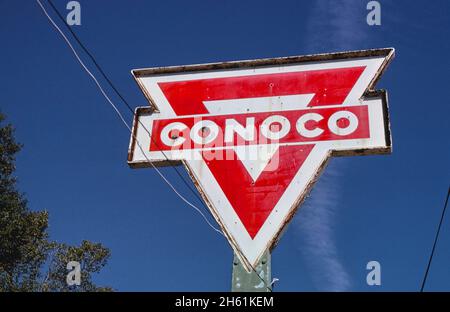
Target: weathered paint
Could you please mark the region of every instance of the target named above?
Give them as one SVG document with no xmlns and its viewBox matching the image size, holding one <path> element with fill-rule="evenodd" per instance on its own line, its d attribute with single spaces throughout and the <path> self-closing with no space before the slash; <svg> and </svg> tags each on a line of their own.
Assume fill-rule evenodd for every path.
<svg viewBox="0 0 450 312">
<path fill-rule="evenodd" d="M 268 250 L 261 258 L 252 271 L 248 272 L 236 254 L 234 254 L 232 276 L 232 292 L 271 292 L 273 288 L 272 282 L 271 265 L 271 255 Z"/>
<path fill-rule="evenodd" d="M 133 70 L 133 75 L 149 101 L 151 107 L 137 108 L 135 117 L 128 159 L 129 165 L 134 168 L 150 166 L 147 159 L 157 166 L 184 164 L 196 186 L 247 271 L 256 265 L 266 250 L 273 248 L 298 207 L 306 196 L 324 168 L 330 156 L 385 154 L 391 152 L 391 142 L 387 101 L 387 93 L 383 90 L 373 91 L 374 85 L 394 55 L 394 49 L 373 50 L 247 61 L 195 65 L 149 69 Z M 150 145 L 158 141 L 150 137 L 153 121 L 165 119 L 179 120 L 185 113 L 180 116 L 176 113 L 174 98 L 166 86 L 174 85 L 176 90 L 177 84 L 202 79 L 208 84 L 211 79 L 228 77 L 247 77 L 251 80 L 261 74 L 282 73 L 306 73 L 319 70 L 331 70 L 337 68 L 356 68 L 363 65 L 363 70 L 350 87 L 343 103 L 334 103 L 344 108 L 359 105 L 369 108 L 368 121 L 371 135 L 366 139 L 357 138 L 327 142 L 307 142 L 312 148 L 301 142 L 293 142 L 298 147 L 290 150 L 304 149 L 302 153 L 307 156 L 300 165 L 302 172 L 297 172 L 288 186 L 280 194 L 281 199 L 269 213 L 264 215 L 255 228 L 255 221 L 244 218 L 244 214 L 239 214 L 237 207 L 230 204 L 230 190 L 225 192 L 219 182 L 220 176 L 214 175 L 213 166 L 202 158 L 198 160 L 188 159 L 187 154 L 169 151 L 150 151 Z M 209 110 L 215 107 L 204 102 L 199 104 L 199 110 L 192 109 L 197 92 L 203 92 L 207 95 L 213 95 L 212 91 L 199 89 L 191 94 L 182 94 L 182 99 L 191 97 L 192 101 L 181 108 L 196 116 L 200 112 L 206 116 L 218 116 Z M 247 111 L 252 112 L 254 102 L 251 98 L 259 95 L 243 90 L 247 99 Z M 145 156 L 136 148 L 135 137 L 146 147 Z M 229 102 L 212 99 L 211 103 L 226 109 Z M 274 106 L 279 112 L 284 106 L 271 105 L 273 97 L 269 97 L 269 112 Z M 277 153 L 290 143 L 278 144 Z M 219 164 L 214 170 L 230 165 L 225 162 Z M 320 89 L 324 96 L 331 95 L 327 90 Z M 268 179 L 276 178 L 278 173 L 274 172 Z M 261 103 L 268 98 L 259 98 Z M 237 176 L 244 172 L 234 172 Z M 227 171 L 219 170 L 222 174 Z M 309 102 L 302 107 L 307 107 Z M 206 109 L 201 105 L 206 104 Z"/>
</svg>

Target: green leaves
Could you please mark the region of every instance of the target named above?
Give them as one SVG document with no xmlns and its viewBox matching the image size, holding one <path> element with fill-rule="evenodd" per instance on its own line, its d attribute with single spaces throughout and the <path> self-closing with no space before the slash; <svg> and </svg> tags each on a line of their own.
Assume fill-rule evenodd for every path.
<svg viewBox="0 0 450 312">
<path fill-rule="evenodd" d="M 99 272 L 103 266 L 105 266 L 110 255 L 110 251 L 99 243 L 94 243 L 87 241 L 83 241 L 79 247 L 66 245 L 66 244 L 55 244 L 51 252 L 50 266 L 48 270 L 47 277 L 42 286 L 44 291 L 112 291 L 111 288 L 95 286 L 92 281 L 91 274 Z M 67 271 L 67 264 L 72 261 L 76 261 L 80 263 L 81 267 L 81 286 L 68 286 L 66 282 Z"/>
<path fill-rule="evenodd" d="M 48 230 L 48 212 L 44 211 L 33 212 L 28 209 L 26 200 L 16 187 L 16 178 L 13 174 L 15 170 L 15 156 L 20 150 L 22 146 L 15 141 L 13 128 L 10 124 L 4 125 L 5 116 L 0 113 L 0 291 L 109 291 L 113 289 L 106 287 L 98 287 L 93 283 L 91 274 L 99 272 L 105 266 L 110 255 L 110 251 L 99 243 L 94 243 L 87 241 L 83 241 L 80 246 L 72 246 L 49 240 Z M 71 261 L 78 261 L 81 265 L 81 285 L 67 286 L 66 277 L 68 273 L 67 264 Z"/>
</svg>

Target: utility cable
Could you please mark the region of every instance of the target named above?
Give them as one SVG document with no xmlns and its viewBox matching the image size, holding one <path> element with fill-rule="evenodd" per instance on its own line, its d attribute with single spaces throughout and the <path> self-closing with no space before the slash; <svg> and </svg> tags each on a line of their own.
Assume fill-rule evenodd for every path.
<svg viewBox="0 0 450 312">
<path fill-rule="evenodd" d="M 444 206 L 442 211 L 440 220 L 436 233 L 432 249 L 424 276 L 421 287 L 420 292 L 423 292 L 425 287 L 428 275 L 432 261 L 437 243 L 439 235 L 444 218 L 447 206 L 450 193 L 450 188 L 449 186 L 447 193 L 447 195 Z"/>
<path fill-rule="evenodd" d="M 60 34 L 63 38 L 73 53 L 79 63 L 85 71 L 92 79 L 104 97 L 112 107 L 124 125 L 129 131 L 132 135 L 139 148 L 146 159 L 156 171 L 158 174 L 180 199 L 193 208 L 200 214 L 211 228 L 215 231 L 219 233 L 223 236 L 225 235 L 218 229 L 214 227 L 199 208 L 193 204 L 177 191 L 177 190 L 174 186 L 162 173 L 148 158 L 145 153 L 140 143 L 130 127 L 121 113 L 117 107 L 108 96 L 96 78 L 86 66 L 68 39 L 62 31 L 49 15 L 43 6 L 40 0 L 36 0 L 39 5 L 48 19 L 55 28 Z"/>
<path fill-rule="evenodd" d="M 111 100 L 106 93 L 96 78 L 87 67 L 81 59 L 69 40 L 64 33 L 53 20 L 45 9 L 40 0 L 36 0 L 41 9 L 54 28 L 58 31 L 65 41 L 82 67 L 95 83 L 102 94 L 117 114 L 122 122 L 132 135 L 140 150 L 146 159 L 157 172 L 160 176 L 179 198 L 198 212 L 212 229 L 223 236 L 225 236 L 221 231 L 213 226 L 200 209 L 189 201 L 181 194 L 177 190 L 155 165 L 149 160 L 142 147 L 139 141 L 115 104 Z M 111 86 L 134 115 L 134 111 L 124 98 L 120 94 L 105 74 L 94 58 L 84 46 L 79 39 L 76 39 L 80 46 L 84 47 L 83 49 L 88 55 Z M 251 266 L 253 271 L 264 284 L 269 291 L 272 291 L 271 285 L 268 286 L 264 279 L 259 275 L 255 268 Z M 62 17 L 53 5 L 50 0 L 48 1 L 57 13 L 57 14 L 61 19 Z M 73 31 L 69 28 L 71 33 L 77 38 Z M 63 19 L 64 24 L 68 26 Z"/>
</svg>

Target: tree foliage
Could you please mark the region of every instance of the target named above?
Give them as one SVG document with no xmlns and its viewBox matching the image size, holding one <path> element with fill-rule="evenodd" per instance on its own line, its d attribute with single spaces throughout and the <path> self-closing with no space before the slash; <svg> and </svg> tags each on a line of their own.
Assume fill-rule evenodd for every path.
<svg viewBox="0 0 450 312">
<path fill-rule="evenodd" d="M 58 243 L 49 239 L 48 231 L 48 211 L 31 211 L 27 206 L 27 202 L 23 194 L 17 190 L 15 171 L 15 156 L 23 147 L 15 141 L 13 128 L 11 124 L 5 124 L 5 117 L 0 112 L 0 291 L 110 291 L 112 288 L 96 286 L 92 281 L 92 273 L 97 273 L 105 266 L 110 255 L 110 251 L 98 243 L 83 241 L 80 246 L 72 246 L 62 243 Z M 71 261 L 79 261 L 81 268 L 81 285 L 68 286 L 66 279 L 68 272 L 67 263 Z"/>
</svg>

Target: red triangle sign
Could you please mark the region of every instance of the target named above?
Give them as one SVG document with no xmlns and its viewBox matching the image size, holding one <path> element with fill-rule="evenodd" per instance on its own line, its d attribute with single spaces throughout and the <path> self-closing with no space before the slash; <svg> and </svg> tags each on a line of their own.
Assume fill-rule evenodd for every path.
<svg viewBox="0 0 450 312">
<path fill-rule="evenodd" d="M 390 151 L 390 140 L 385 92 L 367 93 L 393 55 L 393 49 L 381 49 L 323 55 L 137 70 L 133 71 L 135 78 L 147 97 L 152 108 L 139 108 L 136 115 L 129 155 L 129 164 L 133 167 L 149 166 L 149 162 L 165 165 L 180 161 L 184 163 L 194 182 L 236 253 L 249 270 L 259 259 L 267 248 L 271 248 L 318 176 L 326 161 L 333 154 L 340 155 L 385 153 Z"/>
</svg>

